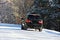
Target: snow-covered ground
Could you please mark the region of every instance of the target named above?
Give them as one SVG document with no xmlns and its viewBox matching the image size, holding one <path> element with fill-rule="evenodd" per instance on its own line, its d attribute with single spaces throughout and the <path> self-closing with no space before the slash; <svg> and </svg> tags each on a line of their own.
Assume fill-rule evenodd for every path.
<svg viewBox="0 0 60 40">
<path fill-rule="evenodd" d="M 42 32 L 36 31 L 33 30 L 33 31 L 28 31 L 28 30 L 21 30 L 21 27 L 19 27 L 20 25 L 18 25 L 18 26 L 17 25 L 14 25 L 14 26 L 12 25 L 7 26 L 7 25 L 3 26 L 0 23 L 1 26 L 0 26 L 0 40 L 60 40 L 60 32 L 52 31 L 53 30 L 43 29 Z M 10 27 L 10 26 L 13 26 L 13 27 Z M 17 27 L 16 27 L 17 26 Z"/>
</svg>

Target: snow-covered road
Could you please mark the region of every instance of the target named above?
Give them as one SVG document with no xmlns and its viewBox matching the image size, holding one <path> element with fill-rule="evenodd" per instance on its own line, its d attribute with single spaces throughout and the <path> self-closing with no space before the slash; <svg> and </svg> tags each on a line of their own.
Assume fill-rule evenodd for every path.
<svg viewBox="0 0 60 40">
<path fill-rule="evenodd" d="M 17 27 L 12 28 L 14 27 L 12 27 L 0 26 L 0 40 L 60 40 L 60 32 L 53 31 L 51 30 L 43 29 L 43 31 L 42 32 L 36 31 L 32 30 L 34 31 L 27 31 L 29 30 L 25 31 L 27 30 L 22 30 Z M 5 29 L 4 30 L 4 28 L 5 28 Z M 6 30 L 6 28 L 7 28 L 7 29 Z M 9 28 L 10 28 L 10 29 L 9 30 Z M 16 30 L 16 28 L 17 28 L 17 29 Z"/>
<path fill-rule="evenodd" d="M 0 40 L 60 40 L 60 35 L 47 32 L 44 28 L 42 32 L 34 31 L 29 31 L 21 30 L 17 30 L 5 29 L 0 29 Z"/>
</svg>

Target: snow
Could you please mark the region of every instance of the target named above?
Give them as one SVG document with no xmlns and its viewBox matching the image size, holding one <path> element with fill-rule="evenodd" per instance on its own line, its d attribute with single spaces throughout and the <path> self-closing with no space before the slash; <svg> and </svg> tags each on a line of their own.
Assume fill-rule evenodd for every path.
<svg viewBox="0 0 60 40">
<path fill-rule="evenodd" d="M 16 27 L 12 26 L 14 27 L 6 26 L 0 26 L 0 40 L 60 40 L 60 32 L 55 31 L 53 30 L 43 29 L 42 32 L 31 30 L 33 31 L 25 30 L 21 30 L 21 27 L 18 27 L 14 26 Z"/>
</svg>

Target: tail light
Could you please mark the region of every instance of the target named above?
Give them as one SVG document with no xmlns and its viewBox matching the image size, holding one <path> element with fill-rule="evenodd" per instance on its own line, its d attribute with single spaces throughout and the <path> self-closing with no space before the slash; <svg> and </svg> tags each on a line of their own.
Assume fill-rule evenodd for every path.
<svg viewBox="0 0 60 40">
<path fill-rule="evenodd" d="M 41 20 L 37 22 L 40 24 L 43 24 L 43 20 Z"/>
<path fill-rule="evenodd" d="M 28 23 L 32 21 L 31 20 L 28 19 L 24 22 Z"/>
</svg>

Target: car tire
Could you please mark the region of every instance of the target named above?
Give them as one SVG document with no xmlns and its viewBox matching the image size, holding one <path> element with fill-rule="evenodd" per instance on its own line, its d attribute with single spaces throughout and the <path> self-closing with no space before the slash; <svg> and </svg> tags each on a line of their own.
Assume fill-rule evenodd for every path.
<svg viewBox="0 0 60 40">
<path fill-rule="evenodd" d="M 41 26 L 38 30 L 41 32 L 42 31 L 42 27 Z"/>
<path fill-rule="evenodd" d="M 27 28 L 25 24 L 23 25 L 22 25 L 21 29 L 23 30 L 27 30 Z"/>
</svg>

